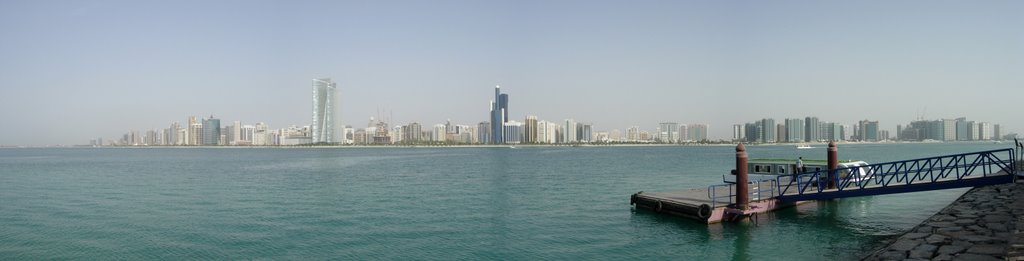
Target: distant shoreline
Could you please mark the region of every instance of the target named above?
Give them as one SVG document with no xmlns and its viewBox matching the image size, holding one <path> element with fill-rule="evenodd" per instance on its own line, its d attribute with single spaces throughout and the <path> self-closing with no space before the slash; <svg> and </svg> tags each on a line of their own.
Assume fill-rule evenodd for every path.
<svg viewBox="0 0 1024 261">
<path fill-rule="evenodd" d="M 304 149 L 335 149 L 358 148 L 406 148 L 410 149 L 419 148 L 557 148 L 561 147 L 570 148 L 609 147 L 707 147 L 734 146 L 740 143 L 686 143 L 682 144 L 642 143 L 625 143 L 621 144 L 506 144 L 502 145 L 482 144 L 454 145 L 327 145 L 323 146 L 303 145 L 271 146 L 144 146 L 92 146 L 86 145 L 64 146 L 0 146 L 0 149 L 41 148 L 101 148 L 124 149 L 165 148 L 182 149 Z M 965 141 L 943 142 L 894 141 L 872 142 L 858 142 L 840 141 L 837 145 L 872 144 L 882 145 L 891 144 L 954 144 L 958 143 L 967 144 L 992 143 L 999 144 L 1006 143 L 1001 141 Z M 827 143 L 820 142 L 816 143 L 742 143 L 748 146 L 790 146 L 809 145 L 814 149 L 827 147 Z"/>
</svg>

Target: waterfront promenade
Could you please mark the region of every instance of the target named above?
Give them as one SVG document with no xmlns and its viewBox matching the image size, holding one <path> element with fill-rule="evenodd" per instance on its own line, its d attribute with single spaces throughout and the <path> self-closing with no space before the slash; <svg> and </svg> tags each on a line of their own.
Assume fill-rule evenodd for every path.
<svg viewBox="0 0 1024 261">
<path fill-rule="evenodd" d="M 908 259 L 931 260 L 1024 260 L 1024 199 L 1024 180 L 1013 183 L 973 188 L 941 211 L 878 250 L 863 258 L 865 260 L 903 260 Z"/>
</svg>

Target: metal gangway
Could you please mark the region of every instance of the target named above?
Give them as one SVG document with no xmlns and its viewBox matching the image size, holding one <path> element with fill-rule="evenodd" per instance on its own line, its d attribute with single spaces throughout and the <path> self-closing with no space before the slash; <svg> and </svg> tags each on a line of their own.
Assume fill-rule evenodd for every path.
<svg viewBox="0 0 1024 261">
<path fill-rule="evenodd" d="M 881 163 L 864 166 L 824 170 L 798 174 L 780 175 L 775 178 L 775 190 L 773 194 L 777 200 L 791 202 L 809 200 L 823 200 L 839 198 L 924 191 L 1012 183 L 1018 174 L 1014 149 L 994 150 Z"/>
</svg>

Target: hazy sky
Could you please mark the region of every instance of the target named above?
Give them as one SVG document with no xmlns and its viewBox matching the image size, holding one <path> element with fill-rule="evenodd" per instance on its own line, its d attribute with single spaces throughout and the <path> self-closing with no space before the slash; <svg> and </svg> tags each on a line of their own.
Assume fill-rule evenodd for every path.
<svg viewBox="0 0 1024 261">
<path fill-rule="evenodd" d="M 311 123 L 311 78 L 332 77 L 342 89 L 343 123 L 363 128 L 379 109 L 393 111 L 395 123 L 419 122 L 429 126 L 447 120 L 468 125 L 487 120 L 494 84 L 510 94 L 510 117 L 521 121 L 528 113 L 553 122 L 570 118 L 593 123 L 598 130 L 624 129 L 635 124 L 653 131 L 659 122 L 710 123 L 712 138 L 729 138 L 732 124 L 759 119 L 816 116 L 823 120 L 849 124 L 861 119 L 879 120 L 882 128 L 892 130 L 922 114 L 928 119 L 959 117 L 1002 124 L 1010 132 L 1022 132 L 1020 108 L 1024 90 L 1024 1 L 664 1 L 31 1 L 9 0 L 0 3 L 0 145 L 84 144 L 95 137 L 114 138 L 132 129 L 143 131 L 185 121 L 188 115 L 219 117 L 223 123 L 264 121 L 274 128 Z"/>
</svg>

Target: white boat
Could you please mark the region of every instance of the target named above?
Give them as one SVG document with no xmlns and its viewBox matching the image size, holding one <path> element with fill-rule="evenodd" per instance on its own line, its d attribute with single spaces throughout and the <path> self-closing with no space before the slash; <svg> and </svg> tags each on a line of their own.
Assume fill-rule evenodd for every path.
<svg viewBox="0 0 1024 261">
<path fill-rule="evenodd" d="M 797 146 L 797 149 L 812 149 L 815 148 L 807 144 L 801 144 Z"/>
</svg>

